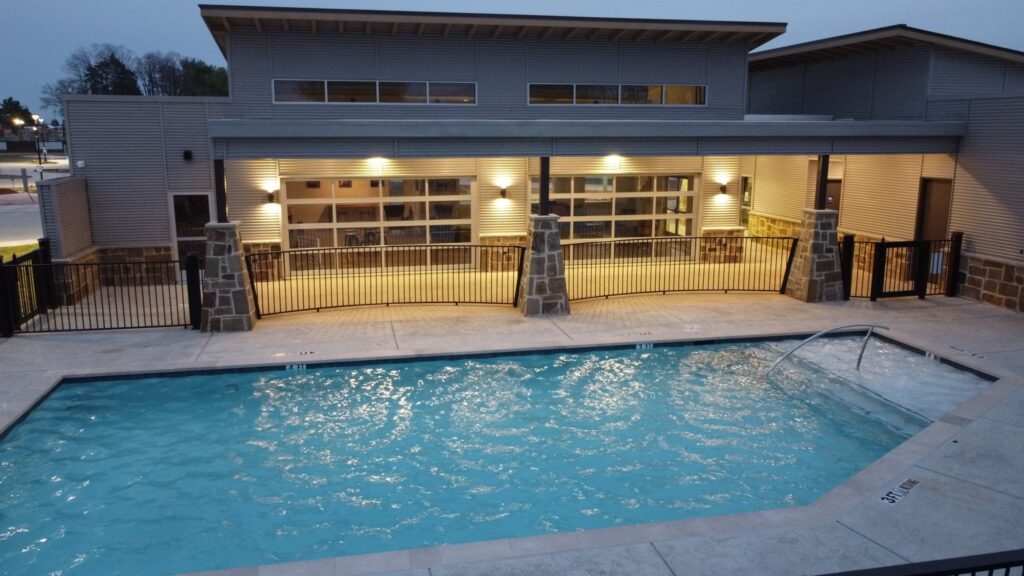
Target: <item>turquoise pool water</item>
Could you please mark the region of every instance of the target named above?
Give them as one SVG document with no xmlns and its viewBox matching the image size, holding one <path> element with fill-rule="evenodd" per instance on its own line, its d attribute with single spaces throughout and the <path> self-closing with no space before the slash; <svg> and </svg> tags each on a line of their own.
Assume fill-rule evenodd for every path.
<svg viewBox="0 0 1024 576">
<path fill-rule="evenodd" d="M 164 574 L 752 511 L 810 503 L 924 427 L 929 422 L 800 357 L 764 380 L 758 374 L 790 344 L 768 342 L 484 357 L 284 371 L 65 383 L 0 441 L 0 574 Z M 841 339 L 828 345 L 855 351 L 856 339 Z"/>
</svg>

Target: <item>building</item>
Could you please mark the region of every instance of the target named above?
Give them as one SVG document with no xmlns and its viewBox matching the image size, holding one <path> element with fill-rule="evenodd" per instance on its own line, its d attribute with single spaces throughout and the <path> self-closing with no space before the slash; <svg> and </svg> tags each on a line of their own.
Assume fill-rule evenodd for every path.
<svg viewBox="0 0 1024 576">
<path fill-rule="evenodd" d="M 1021 310 L 1024 279 L 1024 168 L 1024 53 L 899 26 L 761 52 L 751 51 L 785 32 L 785 24 L 281 8 L 203 5 L 199 12 L 229 64 L 230 98 L 69 96 L 65 106 L 73 178 L 50 185 L 42 203 L 44 227 L 58 257 L 80 262 L 176 258 L 204 244 L 209 220 L 238 221 L 247 253 L 327 247 L 416 245 L 447 244 L 523 244 L 541 196 L 542 167 L 550 170 L 550 213 L 557 214 L 562 245 L 604 239 L 706 236 L 795 236 L 818 191 L 839 214 L 839 231 L 865 239 L 940 239 L 953 230 L 965 233 L 962 295 Z"/>
</svg>

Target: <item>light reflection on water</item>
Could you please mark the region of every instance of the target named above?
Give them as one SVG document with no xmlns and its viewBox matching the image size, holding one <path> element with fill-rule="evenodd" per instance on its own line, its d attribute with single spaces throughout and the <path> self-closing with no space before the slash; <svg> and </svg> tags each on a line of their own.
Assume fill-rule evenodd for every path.
<svg viewBox="0 0 1024 576">
<path fill-rule="evenodd" d="M 779 343 L 515 356 L 324 369 L 301 373 L 270 372 L 74 384 L 61 387 L 0 445 L 0 565 L 25 573 L 58 572 L 77 564 L 76 574 L 159 574 L 732 513 L 810 503 L 928 423 L 798 358 L 765 380 L 758 374 L 784 350 Z M 886 347 L 892 370 L 907 361 Z M 849 346 L 838 340 L 829 343 L 841 356 Z"/>
</svg>

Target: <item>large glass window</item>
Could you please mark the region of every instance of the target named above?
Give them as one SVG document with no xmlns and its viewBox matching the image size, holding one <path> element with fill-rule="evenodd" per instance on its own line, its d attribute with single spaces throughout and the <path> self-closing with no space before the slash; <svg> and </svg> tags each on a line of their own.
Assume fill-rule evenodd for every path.
<svg viewBox="0 0 1024 576">
<path fill-rule="evenodd" d="M 377 89 L 376 82 L 327 81 L 327 86 L 328 102 L 366 102 L 373 103 L 377 102 Z"/>
<path fill-rule="evenodd" d="M 427 82 L 379 82 L 379 98 L 381 103 L 423 103 L 427 102 Z"/>
<path fill-rule="evenodd" d="M 531 84 L 529 87 L 529 100 L 530 104 L 573 104 L 573 84 Z"/>
<path fill-rule="evenodd" d="M 319 80 L 312 81 L 302 80 L 274 80 L 273 84 L 274 90 L 274 100 L 277 102 L 325 102 L 325 91 L 324 82 Z"/>
<path fill-rule="evenodd" d="M 662 85 L 623 85 L 621 88 L 621 104 L 635 104 L 658 105 L 662 103 Z"/>
<path fill-rule="evenodd" d="M 668 85 L 665 88 L 665 95 L 664 100 L 666 105 L 704 105 L 706 102 L 706 89 L 702 86 L 690 86 Z"/>
<path fill-rule="evenodd" d="M 429 98 L 431 103 L 454 104 L 474 104 L 476 101 L 476 86 L 472 83 L 453 83 L 431 82 L 429 86 Z"/>
<path fill-rule="evenodd" d="M 575 90 L 575 104 L 618 104 L 618 92 L 619 90 L 617 85 L 576 85 Z"/>
</svg>

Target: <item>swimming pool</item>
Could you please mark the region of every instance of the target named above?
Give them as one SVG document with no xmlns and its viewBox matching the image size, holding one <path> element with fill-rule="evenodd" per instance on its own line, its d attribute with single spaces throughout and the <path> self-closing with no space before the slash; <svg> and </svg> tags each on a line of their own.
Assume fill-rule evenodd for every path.
<svg viewBox="0 0 1024 576">
<path fill-rule="evenodd" d="M 927 425 L 932 413 L 942 413 L 980 390 L 988 382 L 890 344 L 873 341 L 863 375 L 850 372 L 859 340 L 839 337 L 809 348 L 766 379 L 759 375 L 792 341 L 505 355 L 258 372 L 243 372 L 64 383 L 0 443 L 0 565 L 13 573 L 164 574 L 752 511 L 810 503 Z M 899 405 L 876 394 L 896 387 Z"/>
</svg>

